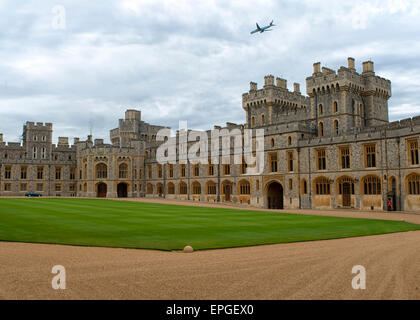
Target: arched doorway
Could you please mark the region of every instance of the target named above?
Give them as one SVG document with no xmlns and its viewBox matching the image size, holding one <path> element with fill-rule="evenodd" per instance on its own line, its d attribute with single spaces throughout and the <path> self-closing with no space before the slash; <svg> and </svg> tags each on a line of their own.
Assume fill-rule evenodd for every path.
<svg viewBox="0 0 420 320">
<path fill-rule="evenodd" d="M 104 183 L 99 183 L 97 186 L 97 197 L 101 198 L 105 198 L 107 193 L 107 185 Z"/>
<path fill-rule="evenodd" d="M 267 191 L 268 208 L 271 209 L 283 209 L 283 188 L 281 184 L 277 182 L 273 182 L 269 184 Z"/>
<path fill-rule="evenodd" d="M 128 187 L 126 183 L 119 183 L 117 187 L 117 194 L 119 198 L 124 198 L 128 196 Z"/>
</svg>

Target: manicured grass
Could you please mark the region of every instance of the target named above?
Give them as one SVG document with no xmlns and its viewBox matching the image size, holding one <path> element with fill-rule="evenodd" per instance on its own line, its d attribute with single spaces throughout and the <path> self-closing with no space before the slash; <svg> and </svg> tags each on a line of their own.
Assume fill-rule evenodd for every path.
<svg viewBox="0 0 420 320">
<path fill-rule="evenodd" d="M 339 238 L 399 232 L 414 230 L 420 230 L 420 225 L 397 221 L 393 221 L 317 216 L 216 208 L 196 207 L 108 200 L 104 199 L 0 199 L 0 240 L 9 241 L 114 247 L 171 250 L 180 249 L 189 244 L 195 249 L 204 249 L 234 247 L 291 242 Z"/>
</svg>

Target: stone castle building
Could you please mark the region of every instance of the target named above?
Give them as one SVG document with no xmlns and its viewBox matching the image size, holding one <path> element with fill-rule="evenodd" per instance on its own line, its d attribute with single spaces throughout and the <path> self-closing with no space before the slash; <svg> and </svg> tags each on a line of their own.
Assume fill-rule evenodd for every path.
<svg viewBox="0 0 420 320">
<path fill-rule="evenodd" d="M 312 75 L 306 79 L 307 95 L 301 94 L 299 84 L 295 83 L 293 92 L 288 90 L 286 80 L 269 75 L 264 78 L 264 87 L 259 90 L 255 82 L 250 82 L 250 90 L 242 95 L 242 106 L 246 115 L 246 124 L 227 123 L 226 129 L 264 129 L 264 171 L 257 175 L 246 174 L 246 164 L 225 164 L 215 161 L 204 164 L 183 163 L 161 164 L 156 161 L 156 151 L 161 143 L 156 140 L 157 131 L 165 127 L 152 125 L 141 120 L 141 111 L 128 110 L 116 129 L 110 131 L 111 145 L 100 139 L 81 141 L 76 137 L 71 147 L 67 138 L 59 137 L 57 145 L 52 144 L 52 124 L 28 122 L 23 126 L 23 143 L 4 142 L 0 134 L 0 196 L 20 196 L 31 190 L 47 196 L 106 197 L 158 197 L 213 202 L 230 202 L 269 208 L 352 208 L 374 210 L 386 210 L 390 204 L 394 210 L 420 210 L 420 173 L 419 154 L 420 116 L 393 122 L 388 122 L 388 100 L 391 96 L 391 81 L 375 75 L 373 61 L 363 62 L 363 72 L 357 73 L 354 58 L 348 58 L 348 66 L 335 71 L 315 63 Z"/>
</svg>

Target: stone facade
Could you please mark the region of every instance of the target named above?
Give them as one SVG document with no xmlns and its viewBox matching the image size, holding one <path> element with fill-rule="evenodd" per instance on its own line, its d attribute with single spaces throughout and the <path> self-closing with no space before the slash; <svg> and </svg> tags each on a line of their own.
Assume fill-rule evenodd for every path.
<svg viewBox="0 0 420 320">
<path fill-rule="evenodd" d="M 245 124 L 228 123 L 224 129 L 215 125 L 215 129 L 237 130 L 241 133 L 246 129 L 264 129 L 264 171 L 257 175 L 246 174 L 243 164 L 233 164 L 233 151 L 230 165 L 223 164 L 221 157 L 212 164 L 197 164 L 189 163 L 161 164 L 156 161 L 156 152 L 161 143 L 156 138 L 158 131 L 164 127 L 151 125 L 141 120 L 140 110 L 126 110 L 125 119 L 120 119 L 118 127 L 110 132 L 111 144 L 106 144 L 100 139 L 80 141 L 77 137 L 71 147 L 67 138 L 60 137 L 57 145 L 52 144 L 52 124 L 26 122 L 24 126 L 22 143 L 5 143 L 0 134 L 0 196 L 18 196 L 33 191 L 52 196 L 107 197 L 160 197 L 212 202 L 222 201 L 267 208 L 350 208 L 374 210 L 387 210 L 390 199 L 395 210 L 420 210 L 420 175 L 419 154 L 420 116 L 389 123 L 388 118 L 388 100 L 391 96 L 391 81 L 375 75 L 373 61 L 363 62 L 363 73 L 356 72 L 354 58 L 348 58 L 348 66 L 335 71 L 315 63 L 312 75 L 306 79 L 307 96 L 301 93 L 299 84 L 295 83 L 292 92 L 288 90 L 286 80 L 269 75 L 265 77 L 263 89 L 259 89 L 256 83 L 250 82 L 250 90 L 242 95 L 242 104 L 246 117 Z M 182 132 L 177 131 L 177 142 Z"/>
</svg>

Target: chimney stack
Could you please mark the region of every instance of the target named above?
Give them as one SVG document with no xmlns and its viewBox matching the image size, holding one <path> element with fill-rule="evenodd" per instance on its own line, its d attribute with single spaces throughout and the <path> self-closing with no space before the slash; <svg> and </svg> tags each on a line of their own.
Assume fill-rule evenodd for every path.
<svg viewBox="0 0 420 320">
<path fill-rule="evenodd" d="M 355 71 L 355 59 L 351 57 L 348 57 L 348 68 L 353 71 Z"/>
<path fill-rule="evenodd" d="M 286 79 L 278 78 L 277 76 L 276 81 L 277 88 L 278 87 L 282 88 L 287 89 L 287 81 Z"/>
<path fill-rule="evenodd" d="M 315 63 L 313 65 L 313 71 L 314 75 L 316 73 L 320 73 L 321 71 L 321 63 L 319 62 Z"/>
<path fill-rule="evenodd" d="M 374 73 L 374 65 L 372 61 L 365 61 L 367 62 L 363 62 L 363 73 Z"/>
</svg>

